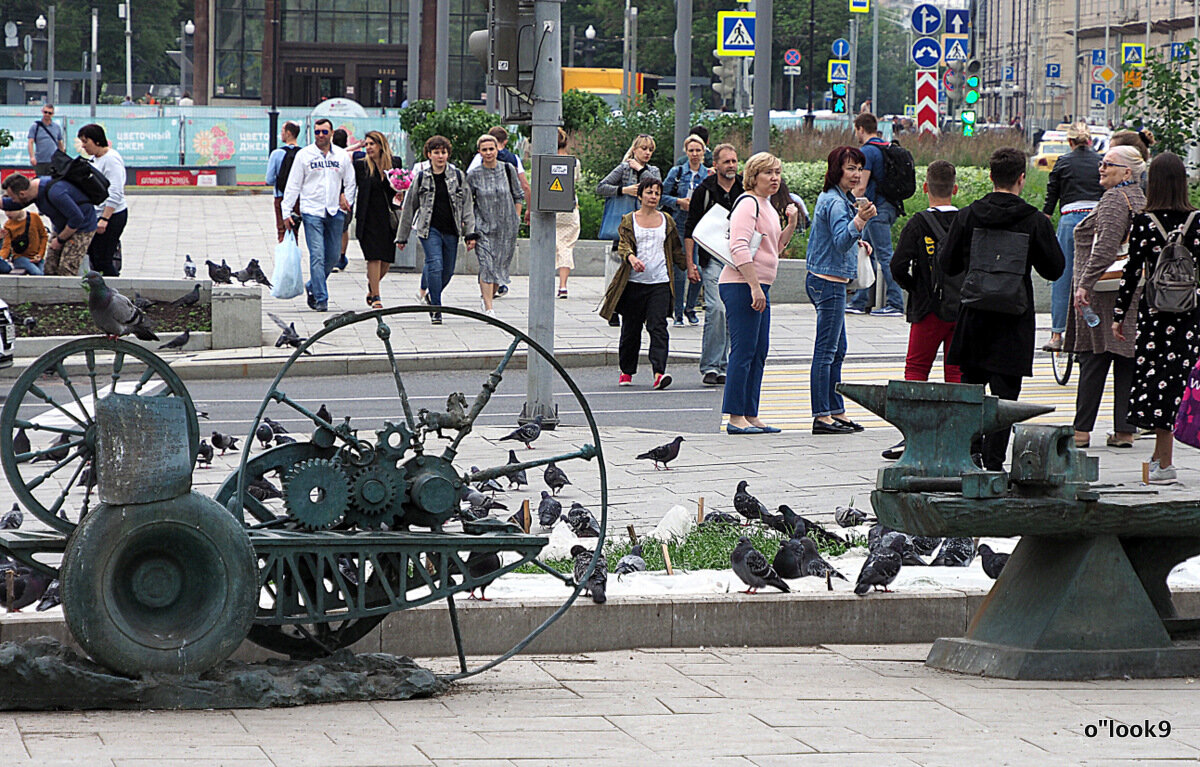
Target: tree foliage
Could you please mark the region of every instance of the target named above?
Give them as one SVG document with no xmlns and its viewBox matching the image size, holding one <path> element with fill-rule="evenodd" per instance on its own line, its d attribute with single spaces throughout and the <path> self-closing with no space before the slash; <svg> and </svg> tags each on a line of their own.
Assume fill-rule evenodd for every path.
<svg viewBox="0 0 1200 767">
<path fill-rule="evenodd" d="M 1195 71 L 1198 40 L 1187 41 L 1187 57 L 1168 61 L 1155 49 L 1147 48 L 1141 88 L 1124 87 L 1118 100 L 1125 116 L 1125 124 L 1133 128 L 1149 128 L 1155 135 L 1155 151 L 1170 151 L 1185 157 L 1189 146 L 1197 141 L 1196 128 L 1200 113 L 1196 106 L 1196 89 L 1200 83 Z M 1127 63 L 1123 68 L 1126 73 L 1134 69 Z"/>
<path fill-rule="evenodd" d="M 435 134 L 448 138 L 453 146 L 449 160 L 465 171 L 476 151 L 476 140 L 494 126 L 501 123 L 498 116 L 476 108 L 464 102 L 450 102 L 445 110 L 426 112 L 424 118 L 408 130 L 415 153 L 420 156 L 423 143 Z M 418 101 L 410 109 L 422 109 L 424 102 Z M 406 119 L 402 109 L 401 124 L 403 128 Z"/>
<path fill-rule="evenodd" d="M 607 105 L 599 95 L 574 89 L 564 92 L 562 99 L 562 113 L 563 129 L 569 133 L 586 130 L 593 126 L 608 110 Z"/>
</svg>

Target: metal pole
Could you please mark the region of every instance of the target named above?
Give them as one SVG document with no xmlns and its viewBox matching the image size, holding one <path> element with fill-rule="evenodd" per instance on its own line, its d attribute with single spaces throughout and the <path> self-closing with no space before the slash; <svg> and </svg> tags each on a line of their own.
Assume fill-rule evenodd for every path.
<svg viewBox="0 0 1200 767">
<path fill-rule="evenodd" d="M 765 152 L 769 150 L 772 67 L 773 45 L 773 0 L 755 0 L 756 5 L 753 98 L 752 147 L 753 152 Z"/>
<path fill-rule="evenodd" d="M 628 99 L 631 94 L 631 90 L 629 86 L 630 40 L 630 0 L 625 0 L 623 36 L 622 67 L 622 101 Z"/>
<path fill-rule="evenodd" d="M 562 98 L 560 0 L 535 0 L 535 16 L 539 37 L 545 35 L 545 44 L 535 66 L 532 118 L 532 149 L 534 155 L 554 155 L 557 151 L 557 131 L 561 121 L 561 102 Z M 556 216 L 552 213 L 535 210 L 530 213 L 530 268 L 528 305 L 529 309 L 528 334 L 550 352 L 554 349 L 555 291 L 555 254 Z M 552 389 L 554 374 L 549 364 L 537 354 L 528 355 L 527 398 L 520 419 L 523 423 L 542 415 L 544 426 L 554 427 L 558 422 Z M 535 173 L 533 184 L 545 183 Z"/>
<path fill-rule="evenodd" d="M 814 78 L 815 66 L 815 0 L 810 0 L 809 19 L 809 32 L 808 61 L 807 65 L 809 73 L 808 80 L 808 96 L 805 123 L 806 128 L 810 130 L 815 127 L 814 104 L 814 96 L 815 82 Z"/>
<path fill-rule="evenodd" d="M 1081 51 L 1079 37 L 1081 4 L 1081 0 L 1075 0 L 1075 21 L 1073 34 L 1074 46 L 1072 85 L 1072 121 L 1078 120 L 1079 112 L 1079 99 L 1080 59 Z M 1200 0 L 1192 0 L 1199 4 Z"/>
<path fill-rule="evenodd" d="M 444 0 L 437 3 L 436 26 L 435 41 L 436 39 L 435 70 L 435 109 L 440 110 L 447 108 L 448 98 L 449 70 L 449 9 L 450 3 Z"/>
<path fill-rule="evenodd" d="M 56 6 L 52 4 L 48 6 L 48 61 L 47 65 L 48 73 L 48 102 L 53 104 L 57 102 L 55 70 L 55 22 Z"/>
<path fill-rule="evenodd" d="M 877 1 L 872 4 L 872 22 L 873 26 L 872 35 L 873 40 L 872 45 L 873 54 L 872 61 L 872 77 L 871 96 L 872 112 L 879 115 L 879 111 L 877 98 L 878 80 L 879 31 L 879 5 Z"/>
<path fill-rule="evenodd" d="M 638 79 L 638 58 L 637 54 L 638 32 L 638 17 L 639 13 L 638 8 L 635 6 L 630 9 L 630 29 L 631 27 L 630 48 L 629 91 L 631 96 L 639 94 Z"/>
<path fill-rule="evenodd" d="M 850 52 L 849 57 L 850 61 L 847 88 L 847 104 L 846 112 L 848 128 L 853 126 L 854 117 L 857 111 L 855 106 L 856 98 L 856 89 L 858 46 L 858 19 L 856 14 L 852 14 L 850 22 Z"/>
<path fill-rule="evenodd" d="M 676 82 L 675 93 L 674 151 L 679 151 L 690 127 L 690 85 L 692 34 L 692 0 L 677 0 L 677 20 L 675 38 L 675 78 Z"/>
<path fill-rule="evenodd" d="M 93 7 L 91 17 L 91 54 L 89 62 L 91 75 L 90 117 L 95 118 L 96 114 L 97 90 L 97 70 L 99 65 L 97 52 L 98 48 L 98 8 Z"/>
<path fill-rule="evenodd" d="M 419 95 L 421 24 L 422 0 L 409 0 L 408 5 L 407 63 L 406 82 L 406 100 L 410 106 L 418 100 Z M 415 160 L 415 154 L 410 137 L 406 136 L 405 159 L 406 165 L 411 168 Z M 488 104 L 491 109 L 499 109 L 498 105 Z"/>
<path fill-rule="evenodd" d="M 575 67 L 575 33 L 576 25 L 572 24 L 569 28 L 568 64 L 569 67 Z"/>
<path fill-rule="evenodd" d="M 179 66 L 180 70 L 180 98 L 185 91 L 186 44 L 186 22 L 180 22 L 180 62 Z"/>
<path fill-rule="evenodd" d="M 268 114 L 269 120 L 269 151 L 273 152 L 278 146 L 279 123 L 278 100 L 278 89 L 280 81 L 278 70 L 279 57 L 281 0 L 274 0 L 271 4 L 271 15 L 268 32 L 272 45 L 270 66 L 271 76 L 270 84 L 271 88 L 271 102 Z"/>
<path fill-rule="evenodd" d="M 126 95 L 132 97 L 132 59 L 131 48 L 132 44 L 131 19 L 131 0 L 124 0 L 125 19 L 126 77 Z"/>
</svg>

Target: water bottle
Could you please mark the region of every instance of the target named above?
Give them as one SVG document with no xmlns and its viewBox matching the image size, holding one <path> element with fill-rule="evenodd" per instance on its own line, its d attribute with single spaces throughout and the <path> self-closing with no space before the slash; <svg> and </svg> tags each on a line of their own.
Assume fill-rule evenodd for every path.
<svg viewBox="0 0 1200 767">
<path fill-rule="evenodd" d="M 1084 321 L 1089 328 L 1094 328 L 1099 326 L 1101 322 L 1099 315 L 1089 306 L 1085 306 L 1082 310 L 1082 314 Z"/>
</svg>

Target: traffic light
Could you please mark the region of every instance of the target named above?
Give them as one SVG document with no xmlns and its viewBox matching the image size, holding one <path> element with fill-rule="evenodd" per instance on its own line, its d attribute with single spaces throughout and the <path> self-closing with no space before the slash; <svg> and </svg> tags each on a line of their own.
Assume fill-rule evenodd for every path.
<svg viewBox="0 0 1200 767">
<path fill-rule="evenodd" d="M 488 83 L 500 88 L 500 109 L 503 119 L 510 122 L 527 122 L 531 116 L 533 74 L 536 62 L 535 20 L 533 0 L 488 0 L 488 28 L 470 33 L 468 41 L 469 50 L 485 67 Z"/>
<path fill-rule="evenodd" d="M 980 97 L 980 92 L 981 78 L 980 74 L 982 66 L 980 61 L 976 59 L 971 59 L 966 65 L 964 72 L 964 84 L 963 88 L 964 92 L 963 100 L 966 106 L 973 109 Z"/>
<path fill-rule="evenodd" d="M 831 89 L 833 96 L 833 105 L 832 112 L 839 114 L 845 114 L 847 111 L 847 84 L 844 82 L 835 82 L 831 84 Z"/>
<path fill-rule="evenodd" d="M 737 77 L 740 66 L 738 57 L 718 57 L 719 64 L 712 69 L 713 73 L 720 81 L 712 84 L 712 88 L 725 102 L 734 96 L 737 88 Z"/>
<path fill-rule="evenodd" d="M 976 125 L 976 114 L 975 110 L 963 110 L 960 114 L 960 119 L 964 136 L 971 136 L 975 135 Z"/>
</svg>

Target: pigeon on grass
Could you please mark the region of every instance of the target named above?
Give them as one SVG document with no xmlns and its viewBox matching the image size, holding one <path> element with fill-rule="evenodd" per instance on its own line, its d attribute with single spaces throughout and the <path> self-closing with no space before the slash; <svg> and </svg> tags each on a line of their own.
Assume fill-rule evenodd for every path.
<svg viewBox="0 0 1200 767">
<path fill-rule="evenodd" d="M 731 554 L 731 566 L 733 571 L 748 587 L 745 594 L 756 594 L 760 588 L 771 586 L 785 593 L 790 591 L 789 587 L 782 579 L 761 552 L 757 551 L 748 537 L 741 536 Z"/>
<path fill-rule="evenodd" d="M 768 511 L 765 505 L 747 491 L 748 482 L 743 480 L 738 483 L 734 498 L 734 507 L 737 512 L 748 521 L 761 520 L 763 514 Z"/>
<path fill-rule="evenodd" d="M 126 297 L 108 286 L 99 272 L 89 271 L 84 278 L 84 285 L 88 293 L 88 306 L 91 317 L 96 326 L 109 338 L 113 339 L 132 333 L 139 339 L 147 341 L 156 341 L 160 339 L 154 333 L 149 318 Z"/>
<path fill-rule="evenodd" d="M 836 534 L 830 532 L 817 523 L 796 513 L 787 504 L 781 504 L 778 510 L 783 519 L 785 528 L 784 533 L 793 537 L 800 537 L 807 536 L 827 544 L 845 544 L 845 540 Z"/>
<path fill-rule="evenodd" d="M 802 553 L 800 568 L 802 576 L 813 576 L 823 578 L 830 576 L 844 580 L 848 579 L 821 557 L 816 544 L 812 539 L 804 537 L 798 539 Z"/>
<path fill-rule="evenodd" d="M 624 555 L 618 562 L 615 572 L 619 580 L 622 575 L 634 572 L 643 572 L 648 568 L 642 555 L 643 553 L 642 544 L 638 544 L 633 546 L 629 554 Z"/>
</svg>

